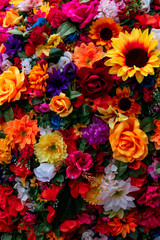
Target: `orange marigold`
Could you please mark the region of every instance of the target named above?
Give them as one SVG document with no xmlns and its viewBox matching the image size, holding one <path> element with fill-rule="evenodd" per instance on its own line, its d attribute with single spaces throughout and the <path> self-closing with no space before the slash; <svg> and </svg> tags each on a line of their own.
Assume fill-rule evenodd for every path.
<svg viewBox="0 0 160 240">
<path fill-rule="evenodd" d="M 46 91 L 45 87 L 47 86 L 46 79 L 50 78 L 49 77 L 49 75 L 47 73 L 48 64 L 42 65 L 42 67 L 40 64 L 36 65 L 32 68 L 32 69 L 29 76 L 28 77 L 31 89 L 32 88 L 36 88 L 34 89 L 42 90 L 44 92 Z"/>
<path fill-rule="evenodd" d="M 12 136 L 14 140 L 14 143 L 16 143 L 19 145 L 20 149 L 23 149 L 26 145 L 26 144 L 30 145 L 31 144 L 35 144 L 36 142 L 36 141 L 35 137 L 39 130 L 37 126 L 37 120 L 31 120 L 28 115 L 26 115 L 20 119 L 15 119 L 12 121 L 7 122 L 7 126 L 4 131 L 5 133 Z"/>
<path fill-rule="evenodd" d="M 76 45 L 74 53 L 72 56 L 73 59 L 75 63 L 78 67 L 78 68 L 85 67 L 92 67 L 93 63 L 105 57 L 105 53 L 103 51 L 103 47 L 99 46 L 100 47 L 96 47 L 93 42 L 91 42 L 87 45 L 83 43 L 78 48 Z"/>
</svg>

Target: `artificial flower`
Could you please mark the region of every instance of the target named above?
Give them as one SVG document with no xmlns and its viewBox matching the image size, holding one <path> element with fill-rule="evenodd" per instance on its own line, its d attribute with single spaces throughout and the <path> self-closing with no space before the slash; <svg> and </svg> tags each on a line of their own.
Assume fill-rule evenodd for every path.
<svg viewBox="0 0 160 240">
<path fill-rule="evenodd" d="M 58 97 L 57 95 L 52 98 L 50 103 L 49 106 L 50 110 L 56 112 L 56 114 L 57 114 L 61 117 L 65 117 L 69 115 L 73 110 L 73 106 L 72 108 L 70 100 L 68 97 L 67 98 L 65 94 L 61 92 Z"/>
<path fill-rule="evenodd" d="M 90 28 L 90 33 L 89 37 L 92 39 L 96 40 L 96 44 L 98 45 L 105 46 L 106 50 L 107 49 L 111 48 L 111 39 L 114 38 L 118 37 L 118 36 L 122 29 L 122 27 L 120 27 L 120 24 L 115 22 L 112 18 L 108 18 L 104 17 L 99 19 L 98 19 L 94 22 L 93 22 L 91 27 Z"/>
<path fill-rule="evenodd" d="M 105 53 L 103 52 L 103 48 L 100 46 L 97 47 L 93 42 L 91 42 L 87 45 L 84 43 L 81 44 L 80 47 L 75 46 L 74 53 L 72 56 L 75 63 L 78 68 L 85 67 L 92 67 L 93 63 L 94 63 L 99 60 L 105 57 Z"/>
<path fill-rule="evenodd" d="M 31 120 L 28 115 L 26 115 L 20 119 L 14 119 L 13 121 L 9 121 L 7 124 L 7 126 L 5 129 L 5 133 L 13 137 L 14 141 L 14 143 L 16 143 L 18 144 L 20 149 L 22 149 L 28 144 L 32 144 L 32 145 L 36 143 L 36 141 L 35 137 L 39 130 L 38 129 L 37 124 L 37 120 Z"/>
<path fill-rule="evenodd" d="M 23 15 L 20 16 L 18 12 L 17 12 L 12 9 L 9 10 L 11 11 L 7 11 L 6 14 L 6 15 L 3 21 L 3 27 L 8 28 L 10 26 L 12 27 L 19 24 L 22 20 L 23 19 Z"/>
<path fill-rule="evenodd" d="M 48 200 L 55 201 L 56 201 L 56 198 L 58 194 L 61 189 L 61 187 L 59 186 L 55 186 L 57 185 L 52 184 L 52 188 L 51 189 L 49 188 L 44 189 L 42 193 L 41 192 L 41 197 Z"/>
<path fill-rule="evenodd" d="M 135 75 L 136 79 L 140 84 L 142 82 L 145 76 L 152 75 L 155 73 L 154 68 L 159 67 L 160 63 L 160 59 L 158 58 L 159 52 L 154 50 L 158 43 L 158 40 L 152 40 L 154 34 L 148 34 L 148 28 L 143 32 L 139 29 L 133 29 L 131 33 L 126 32 L 124 33 L 120 33 L 118 38 L 112 39 L 112 43 L 113 49 L 109 50 L 105 56 L 111 58 L 104 63 L 108 66 L 112 66 L 109 72 L 111 74 L 117 74 L 117 76 L 122 76 L 123 81 L 127 81 L 128 77 L 132 77 Z"/>
<path fill-rule="evenodd" d="M 67 153 L 67 147 L 60 132 L 58 131 L 52 132 L 54 133 L 44 135 L 40 137 L 39 142 L 34 145 L 35 151 L 36 156 L 38 157 L 38 161 L 41 163 L 47 163 L 55 165 L 59 163 L 64 161 L 68 154 Z"/>
<path fill-rule="evenodd" d="M 40 164 L 40 166 L 36 168 L 33 169 L 35 170 L 33 170 L 36 177 L 38 181 L 46 182 L 50 182 L 51 179 L 54 178 L 55 174 L 54 172 L 55 170 L 55 166 L 48 163 L 44 163 Z"/>
<path fill-rule="evenodd" d="M 10 142 L 11 144 L 12 136 L 11 138 L 8 134 L 5 138 L 6 139 L 0 138 L 0 164 L 9 164 L 11 161 L 12 156 L 11 153 L 11 147 Z"/>
<path fill-rule="evenodd" d="M 148 146 L 147 148 L 148 140 L 147 135 L 139 128 L 140 124 L 138 120 L 135 118 L 128 118 L 127 120 L 115 125 L 114 129 L 111 130 L 110 133 L 109 139 L 113 153 L 113 158 L 123 162 L 132 162 L 136 160 L 142 160 L 147 156 L 148 152 Z"/>
<path fill-rule="evenodd" d="M 155 133 L 153 133 L 155 134 L 151 136 L 150 139 L 151 142 L 154 142 L 155 147 L 158 151 L 160 148 L 160 120 L 155 119 L 154 121 L 154 125 L 155 124 L 157 128 L 155 128 L 153 129 Z"/>
</svg>

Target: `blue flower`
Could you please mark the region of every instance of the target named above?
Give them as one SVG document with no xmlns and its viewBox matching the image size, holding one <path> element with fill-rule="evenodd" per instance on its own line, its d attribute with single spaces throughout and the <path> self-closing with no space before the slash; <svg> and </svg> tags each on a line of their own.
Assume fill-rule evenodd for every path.
<svg viewBox="0 0 160 240">
<path fill-rule="evenodd" d="M 51 125 L 54 130 L 58 130 L 62 122 L 62 118 L 57 115 L 54 115 L 51 119 Z"/>
<path fill-rule="evenodd" d="M 64 40 L 64 41 L 65 44 L 70 43 L 74 43 L 72 42 L 77 41 L 77 36 L 76 32 L 73 33 L 68 35 Z"/>
<path fill-rule="evenodd" d="M 149 75 L 146 77 L 144 77 L 144 79 L 142 83 L 140 85 L 142 88 L 146 88 L 153 87 L 155 80 L 155 75 L 151 76 L 153 75 Z"/>
<path fill-rule="evenodd" d="M 38 26 L 41 27 L 46 23 L 47 23 L 47 20 L 44 18 L 39 18 L 36 22 L 32 27 L 33 28 Z"/>
</svg>

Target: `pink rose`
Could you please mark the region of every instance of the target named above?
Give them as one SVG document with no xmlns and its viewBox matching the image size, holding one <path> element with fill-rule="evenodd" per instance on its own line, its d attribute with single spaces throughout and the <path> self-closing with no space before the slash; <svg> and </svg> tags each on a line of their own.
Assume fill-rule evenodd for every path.
<svg viewBox="0 0 160 240">
<path fill-rule="evenodd" d="M 74 151 L 66 158 L 65 163 L 68 166 L 66 170 L 67 177 L 71 179 L 75 179 L 79 177 L 80 176 L 82 171 L 86 171 L 90 169 L 93 165 L 93 160 L 90 154 L 81 152 L 82 151 Z"/>
<path fill-rule="evenodd" d="M 69 18 L 74 22 L 76 22 L 80 23 L 80 24 L 79 28 L 81 29 L 85 27 L 85 25 L 91 21 L 97 14 L 97 10 L 99 1 L 98 0 L 94 0 L 83 3 L 80 3 L 79 0 L 73 0 L 64 4 L 63 4 L 62 8 L 62 12 Z"/>
</svg>

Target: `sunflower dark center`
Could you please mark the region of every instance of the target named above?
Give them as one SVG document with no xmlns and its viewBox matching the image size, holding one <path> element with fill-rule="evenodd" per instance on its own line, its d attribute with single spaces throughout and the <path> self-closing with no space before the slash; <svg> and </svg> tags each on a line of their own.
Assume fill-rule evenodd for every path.
<svg viewBox="0 0 160 240">
<path fill-rule="evenodd" d="M 119 108 L 124 111 L 126 111 L 130 109 L 131 105 L 131 101 L 127 98 L 121 98 L 121 99 L 118 104 Z"/>
<path fill-rule="evenodd" d="M 133 49 L 126 53 L 125 58 L 126 56 L 126 65 L 129 67 L 133 67 L 135 64 L 135 66 L 140 68 L 145 66 L 147 63 L 149 59 L 148 56 L 147 52 L 143 49 L 139 48 L 134 48 L 136 49 Z"/>
<path fill-rule="evenodd" d="M 112 33 L 111 29 L 107 28 L 103 28 L 100 32 L 100 36 L 102 40 L 110 40 L 112 37 Z"/>
</svg>

